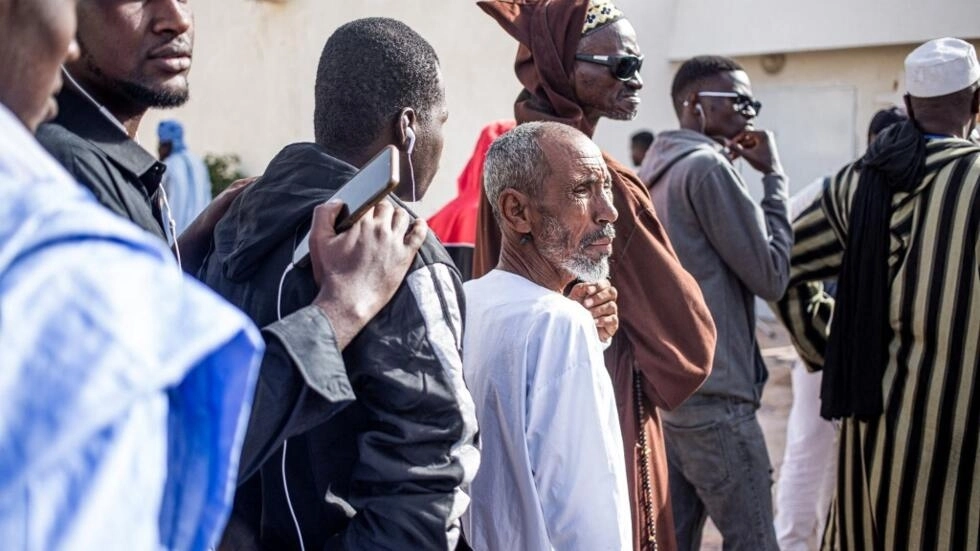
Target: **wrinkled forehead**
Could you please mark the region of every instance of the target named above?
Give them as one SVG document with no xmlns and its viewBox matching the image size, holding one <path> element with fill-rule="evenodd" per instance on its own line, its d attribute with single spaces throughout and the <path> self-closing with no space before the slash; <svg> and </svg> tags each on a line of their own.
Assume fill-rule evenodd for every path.
<svg viewBox="0 0 980 551">
<path fill-rule="evenodd" d="M 593 141 L 584 135 L 576 132 L 577 134 L 543 135 L 541 146 L 550 168 L 550 172 L 563 187 L 568 187 L 582 183 L 605 182 L 609 177 L 608 169 L 603 159 L 601 151 Z"/>
</svg>

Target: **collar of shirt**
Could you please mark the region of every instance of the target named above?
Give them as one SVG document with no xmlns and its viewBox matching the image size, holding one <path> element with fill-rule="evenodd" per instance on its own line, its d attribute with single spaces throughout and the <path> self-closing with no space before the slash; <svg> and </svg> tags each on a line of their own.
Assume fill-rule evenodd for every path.
<svg viewBox="0 0 980 551">
<path fill-rule="evenodd" d="M 98 107 L 73 88 L 70 83 L 66 83 L 63 89 L 58 95 L 59 113 L 54 122 L 85 139 L 100 149 L 121 169 L 140 181 L 146 190 L 148 196 L 152 196 L 157 192 L 167 166 L 158 160 L 134 141 L 103 114 Z"/>
</svg>

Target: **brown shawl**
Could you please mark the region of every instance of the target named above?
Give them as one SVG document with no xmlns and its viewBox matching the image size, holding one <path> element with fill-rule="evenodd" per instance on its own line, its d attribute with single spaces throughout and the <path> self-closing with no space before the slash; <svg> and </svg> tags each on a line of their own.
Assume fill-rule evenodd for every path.
<svg viewBox="0 0 980 551">
<path fill-rule="evenodd" d="M 668 490 L 667 462 L 660 420 L 655 407 L 673 409 L 697 389 L 710 373 L 715 343 L 715 327 L 696 281 L 682 268 L 657 217 L 647 191 L 634 172 L 604 153 L 613 181 L 614 204 L 619 213 L 611 261 L 611 280 L 619 292 L 620 328 L 605 356 L 616 396 L 627 461 L 635 550 L 649 549 L 640 467 L 641 453 L 636 447 L 641 436 L 637 421 L 642 424 L 650 450 L 651 501 L 660 551 L 673 551 L 676 547 Z M 589 0 L 494 0 L 477 2 L 481 8 L 496 19 L 520 44 L 514 69 L 524 88 L 514 105 L 517 123 L 546 120 L 566 123 L 592 136 L 596 127 L 586 119 L 572 91 L 571 74 Z M 481 196 L 473 277 L 480 277 L 497 266 L 501 237 L 485 195 Z M 635 374 L 642 389 L 643 420 L 638 420 Z"/>
</svg>

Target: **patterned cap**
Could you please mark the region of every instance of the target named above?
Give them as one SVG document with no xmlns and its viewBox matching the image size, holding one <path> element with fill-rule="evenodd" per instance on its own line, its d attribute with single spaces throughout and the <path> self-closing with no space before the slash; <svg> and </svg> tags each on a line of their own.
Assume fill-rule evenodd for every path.
<svg viewBox="0 0 980 551">
<path fill-rule="evenodd" d="M 585 35 L 601 27 L 614 22 L 625 17 L 623 12 L 618 8 L 609 0 L 589 0 L 589 5 L 587 11 L 582 34 Z"/>
</svg>

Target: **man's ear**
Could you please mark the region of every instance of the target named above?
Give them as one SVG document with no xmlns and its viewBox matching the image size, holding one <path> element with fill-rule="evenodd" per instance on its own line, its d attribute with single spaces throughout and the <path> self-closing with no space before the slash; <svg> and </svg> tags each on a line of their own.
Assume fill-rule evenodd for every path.
<svg viewBox="0 0 980 551">
<path fill-rule="evenodd" d="M 906 112 L 910 120 L 916 123 L 916 126 L 918 126 L 913 108 L 910 94 L 907 93 L 903 95 L 903 99 L 905 106 Z"/>
<path fill-rule="evenodd" d="M 700 98 L 696 91 L 690 91 L 686 97 L 684 102 L 685 108 L 693 113 L 700 111 Z"/>
<path fill-rule="evenodd" d="M 675 109 L 679 122 L 685 125 L 685 121 L 697 120 L 700 115 L 697 111 L 698 99 L 696 92 L 691 92 L 686 95 L 675 105 Z"/>
<path fill-rule="evenodd" d="M 528 198 L 525 194 L 512 188 L 509 188 L 502 191 L 498 198 L 498 205 L 501 216 L 501 223 L 505 226 L 512 232 L 518 234 L 527 234 L 531 232 L 530 210 L 531 210 Z"/>
<path fill-rule="evenodd" d="M 980 86 L 978 86 L 974 93 L 972 100 L 971 111 L 972 115 L 977 115 L 980 111 Z"/>
</svg>

